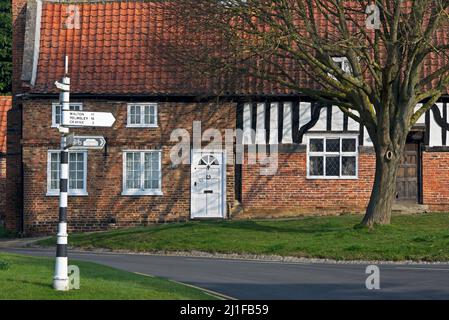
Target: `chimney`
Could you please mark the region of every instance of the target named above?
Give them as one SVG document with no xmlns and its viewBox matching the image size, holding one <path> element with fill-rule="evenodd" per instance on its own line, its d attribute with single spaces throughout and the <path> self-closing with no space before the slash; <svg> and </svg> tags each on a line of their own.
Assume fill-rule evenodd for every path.
<svg viewBox="0 0 449 320">
<path fill-rule="evenodd" d="M 13 96 L 22 92 L 21 76 L 22 70 L 23 51 L 24 45 L 25 28 L 26 20 L 26 14 L 27 0 L 12 0 L 12 25 L 13 29 L 12 31 L 13 35 L 12 48 L 13 69 L 12 90 Z"/>
</svg>

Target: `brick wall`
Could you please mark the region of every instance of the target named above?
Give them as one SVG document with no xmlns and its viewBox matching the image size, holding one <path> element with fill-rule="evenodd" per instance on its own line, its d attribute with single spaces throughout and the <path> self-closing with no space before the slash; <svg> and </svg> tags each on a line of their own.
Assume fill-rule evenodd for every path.
<svg viewBox="0 0 449 320">
<path fill-rule="evenodd" d="M 11 231 L 16 232 L 19 225 L 19 211 L 17 206 L 20 205 L 21 200 L 20 195 L 21 185 L 15 183 L 21 180 L 20 161 L 20 120 L 21 114 L 17 112 L 17 105 L 13 106 L 11 96 L 0 96 L 0 221 Z"/>
<path fill-rule="evenodd" d="M 21 112 L 21 104 L 14 99 L 12 109 L 8 111 L 7 120 L 7 139 L 6 162 L 6 197 L 5 204 L 6 228 L 12 232 L 21 231 L 22 196 L 22 174 L 21 143 Z"/>
<path fill-rule="evenodd" d="M 5 211 L 6 193 L 5 195 L 6 189 L 6 159 L 4 156 L 0 155 L 0 226 L 4 223 L 5 219 Z"/>
<path fill-rule="evenodd" d="M 430 211 L 449 211 L 449 152 L 423 152 L 423 203 L 429 206 Z"/>
<path fill-rule="evenodd" d="M 253 217 L 260 216 L 265 217 L 288 216 L 307 214 L 329 214 L 349 212 L 363 212 L 369 199 L 374 176 L 375 164 L 375 158 L 374 153 L 363 151 L 359 154 L 359 178 L 355 180 L 319 180 L 306 178 L 306 151 L 300 151 L 289 153 L 279 153 L 277 175 L 265 176 L 260 175 L 260 165 L 243 165 L 242 174 L 243 178 L 242 197 L 242 203 L 244 210 L 239 216 L 244 217 Z"/>
<path fill-rule="evenodd" d="M 12 60 L 13 66 L 12 83 L 13 105 L 7 116 L 7 146 L 5 163 L 6 169 L 6 189 L 5 194 L 6 198 L 5 203 L 5 225 L 8 230 L 15 232 L 21 230 L 22 198 L 22 176 L 21 147 L 20 143 L 21 137 L 21 125 L 22 109 L 20 98 L 16 98 L 18 94 L 27 91 L 27 88 L 22 86 L 21 76 L 25 30 L 26 8 L 27 0 L 12 0 L 12 25 L 13 29 L 12 42 Z"/>
<path fill-rule="evenodd" d="M 0 226 L 3 226 L 6 218 L 6 180 L 6 145 L 7 139 L 6 135 L 7 131 L 7 121 L 8 113 L 11 108 L 11 96 L 0 96 Z"/>
<path fill-rule="evenodd" d="M 222 129 L 235 127 L 235 106 L 229 104 L 218 107 L 214 105 L 174 103 L 158 103 L 159 128 L 126 128 L 126 103 L 98 102 L 84 101 L 84 110 L 111 112 L 118 118 L 113 128 L 81 129 L 71 130 L 79 134 L 87 134 L 104 135 L 107 139 L 107 150 L 88 152 L 88 171 L 87 186 L 88 196 L 69 197 L 69 231 L 86 231 L 106 229 L 110 218 L 115 218 L 119 227 L 142 225 L 154 222 L 177 221 L 188 219 L 190 212 L 190 165 L 181 165 L 176 168 L 171 168 L 169 150 L 176 142 L 169 143 L 171 131 L 176 128 L 186 129 L 191 133 L 193 120 L 201 120 L 203 131 L 210 127 Z M 55 128 L 51 128 L 51 101 L 26 101 L 24 105 L 24 127 L 23 150 L 24 176 L 24 206 L 26 234 L 54 233 L 56 227 L 58 212 L 58 197 L 46 196 L 47 150 L 59 148 L 59 134 Z M 162 163 L 163 173 L 162 186 L 163 196 L 122 196 L 122 151 L 126 149 L 162 149 Z M 232 206 L 234 198 L 234 166 L 227 166 L 227 204 Z"/>
</svg>

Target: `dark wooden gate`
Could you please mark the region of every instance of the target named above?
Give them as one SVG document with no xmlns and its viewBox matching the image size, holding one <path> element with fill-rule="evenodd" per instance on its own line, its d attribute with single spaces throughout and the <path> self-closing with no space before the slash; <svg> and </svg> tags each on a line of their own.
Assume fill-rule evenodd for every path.
<svg viewBox="0 0 449 320">
<path fill-rule="evenodd" d="M 418 159 L 419 155 L 418 148 L 419 145 L 416 143 L 408 143 L 405 147 L 404 153 L 399 168 L 396 185 L 396 199 L 399 201 L 403 201 L 418 202 Z"/>
</svg>

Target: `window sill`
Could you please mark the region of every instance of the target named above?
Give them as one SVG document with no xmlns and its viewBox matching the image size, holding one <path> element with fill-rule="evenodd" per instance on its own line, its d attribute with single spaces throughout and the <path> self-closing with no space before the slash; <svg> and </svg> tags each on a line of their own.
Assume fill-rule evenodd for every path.
<svg viewBox="0 0 449 320">
<path fill-rule="evenodd" d="M 70 192 L 69 191 L 68 196 L 88 196 L 88 192 L 83 192 L 79 191 L 81 192 Z M 46 196 L 50 197 L 54 197 L 59 196 L 59 192 L 48 192 L 47 191 Z"/>
<path fill-rule="evenodd" d="M 135 125 L 127 124 L 126 127 L 129 128 L 158 128 L 158 125 L 157 124 L 151 125 Z"/>
<path fill-rule="evenodd" d="M 160 190 L 125 190 L 127 191 L 122 191 L 121 195 L 124 196 L 162 196 L 163 194 L 164 193 Z"/>
<path fill-rule="evenodd" d="M 332 176 L 334 177 L 315 176 L 307 176 L 306 179 L 309 180 L 358 180 L 358 176 L 350 177 L 351 176 L 339 177 Z"/>
</svg>

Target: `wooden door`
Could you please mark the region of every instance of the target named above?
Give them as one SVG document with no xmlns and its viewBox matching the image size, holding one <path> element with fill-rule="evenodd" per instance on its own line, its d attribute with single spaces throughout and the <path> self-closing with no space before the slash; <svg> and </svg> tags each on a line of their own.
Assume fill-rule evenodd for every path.
<svg viewBox="0 0 449 320">
<path fill-rule="evenodd" d="M 404 153 L 399 168 L 396 185 L 396 199 L 399 201 L 418 202 L 418 158 L 419 154 L 418 149 L 418 144 L 414 143 L 408 143 L 405 147 Z"/>
</svg>

